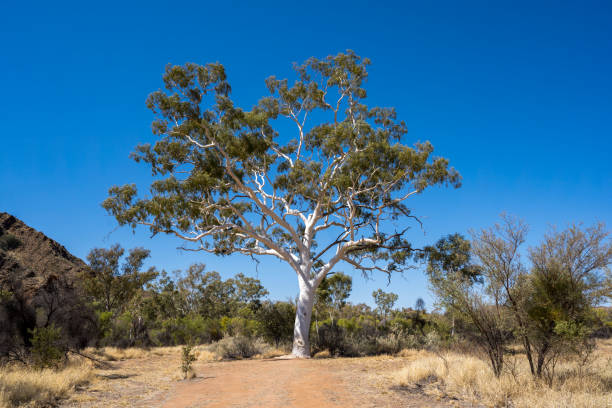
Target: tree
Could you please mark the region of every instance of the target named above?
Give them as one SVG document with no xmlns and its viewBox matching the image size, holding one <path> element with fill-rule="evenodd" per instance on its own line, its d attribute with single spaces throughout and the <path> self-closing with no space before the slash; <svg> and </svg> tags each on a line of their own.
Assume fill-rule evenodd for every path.
<svg viewBox="0 0 612 408">
<path fill-rule="evenodd" d="M 145 259 L 149 257 L 150 251 L 142 248 L 131 249 L 120 266 L 120 261 L 126 251 L 117 243 L 108 249 L 102 248 L 95 248 L 91 250 L 87 257 L 90 267 L 84 278 L 84 285 L 87 293 L 98 306 L 105 312 L 111 312 L 115 315 L 122 313 L 136 294 L 149 282 L 155 279 L 159 273 L 152 267 L 145 271 L 141 270 Z"/>
<path fill-rule="evenodd" d="M 215 271 L 209 271 L 204 274 L 205 264 L 194 264 L 189 267 L 186 274 L 178 283 L 179 288 L 185 297 L 186 307 L 189 313 L 198 314 L 206 318 L 214 318 L 231 315 L 235 298 L 235 288 L 232 282 L 228 280 L 223 281 L 219 273 Z"/>
<path fill-rule="evenodd" d="M 467 321 L 475 330 L 470 336 L 486 353 L 494 373 L 498 378 L 502 371 L 504 362 L 504 349 L 509 337 L 504 324 L 504 311 L 499 302 L 490 302 L 490 296 L 498 293 L 489 289 L 496 286 L 488 279 L 490 275 L 483 275 L 481 268 L 472 261 L 471 246 L 469 241 L 459 234 L 454 234 L 440 239 L 434 246 L 426 247 L 424 252 L 418 256 L 428 261 L 427 270 L 431 287 L 437 297 L 440 304 L 450 311 L 453 317 L 453 326 L 455 315 Z"/>
<path fill-rule="evenodd" d="M 331 307 L 330 317 L 333 324 L 333 310 L 338 310 L 344 307 L 352 289 L 352 278 L 349 276 L 341 272 L 336 272 L 331 277 L 323 279 L 316 291 L 316 301 L 318 305 L 325 307 Z"/>
<path fill-rule="evenodd" d="M 612 260 L 612 245 L 604 224 L 600 223 L 585 229 L 575 223 L 562 231 L 552 229 L 545 237 L 541 244 L 529 250 L 529 256 L 532 266 L 529 282 L 529 291 L 524 305 L 525 313 L 530 320 L 528 333 L 535 352 L 535 374 L 538 378 L 545 375 L 550 384 L 553 380 L 555 364 L 559 355 L 568 351 L 573 351 L 585 356 L 592 347 L 588 338 L 593 326 L 594 312 L 593 308 L 602 302 L 608 292 L 608 283 L 606 273 Z"/>
<path fill-rule="evenodd" d="M 444 158 L 432 158 L 433 147 L 428 141 L 410 147 L 403 144 L 407 125 L 397 120 L 394 108 L 367 107 L 364 102 L 366 91 L 363 87 L 370 62 L 349 51 L 320 60 L 313 57 L 295 68 L 298 78 L 291 86 L 286 79 L 268 78 L 265 82 L 270 93 L 250 110 L 240 109 L 230 98 L 230 88 L 224 67 L 220 64 L 168 66 L 163 77 L 165 89 L 150 94 L 146 104 L 159 116 L 153 123 L 153 132 L 158 138 L 154 145 L 139 145 L 132 157 L 137 161 L 148 163 L 157 179 L 151 184 L 149 196 L 139 197 L 135 185 L 114 186 L 102 206 L 122 225 L 146 225 L 154 235 L 160 233 L 172 234 L 185 241 L 189 249 L 224 255 L 238 253 L 253 256 L 273 256 L 285 262 L 296 273 L 299 286 L 292 355 L 305 358 L 310 355 L 309 330 L 316 287 L 341 261 L 364 273 L 379 271 L 390 273 L 403 270 L 413 250 L 406 238 L 406 219 L 414 216 L 406 205 L 406 200 L 433 185 L 448 184 L 459 187 L 460 177 Z M 295 125 L 295 134 L 281 134 L 273 127 L 285 119 Z"/>
<path fill-rule="evenodd" d="M 424 312 L 425 310 L 425 301 L 421 298 L 420 297 L 416 300 L 415 305 L 415 310 L 418 312 Z"/>
<path fill-rule="evenodd" d="M 523 344 L 531 373 L 535 374 L 532 345 L 528 333 L 529 320 L 525 313 L 525 301 L 528 290 L 525 286 L 527 270 L 521 261 L 519 251 L 521 246 L 525 241 L 528 230 L 528 226 L 521 220 L 509 215 L 501 214 L 501 223 L 497 223 L 493 227 L 476 232 L 472 232 L 473 238 L 472 245 L 474 254 L 479 261 L 480 269 L 488 284 L 488 290 L 497 304 L 506 307 L 515 322 L 517 336 Z"/>
<path fill-rule="evenodd" d="M 542 244 L 529 249 L 530 269 L 521 262 L 519 254 L 527 232 L 527 226 L 518 218 L 502 215 L 502 222 L 490 228 L 473 233 L 472 243 L 457 234 L 442 239 L 433 247 L 427 247 L 421 258 L 429 259 L 427 269 L 432 287 L 442 305 L 467 319 L 476 329 L 476 340 L 488 353 L 494 373 L 499 377 L 504 361 L 504 348 L 511 331 L 521 341 L 533 376 L 546 379 L 551 385 L 554 375 L 555 363 L 560 355 L 573 352 L 584 359 L 591 348 L 589 336 L 594 316 L 593 307 L 601 303 L 609 293 L 608 267 L 612 260 L 612 243 L 603 223 L 584 229 L 575 224 L 560 233 L 555 228 L 545 236 Z M 472 252 L 478 263 L 471 262 Z"/>
<path fill-rule="evenodd" d="M 371 293 L 377 306 L 378 312 L 382 315 L 385 320 L 389 313 L 393 308 L 394 305 L 398 298 L 398 295 L 394 293 L 387 293 L 379 289 Z"/>
<path fill-rule="evenodd" d="M 229 280 L 231 285 L 235 286 L 235 300 L 240 303 L 246 304 L 255 309 L 261 306 L 262 301 L 269 293 L 261 283 L 259 279 L 248 277 L 241 273 L 238 273 L 233 279 Z"/>
</svg>

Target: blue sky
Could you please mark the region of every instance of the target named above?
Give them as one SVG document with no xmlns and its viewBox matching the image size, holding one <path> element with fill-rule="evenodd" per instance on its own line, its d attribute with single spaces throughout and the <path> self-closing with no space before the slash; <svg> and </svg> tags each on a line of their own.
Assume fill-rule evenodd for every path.
<svg viewBox="0 0 612 408">
<path fill-rule="evenodd" d="M 603 221 L 612 227 L 612 3 L 604 1 L 474 2 L 301 2 L 146 2 L 4 3 L 0 8 L 0 74 L 3 95 L 0 101 L 0 210 L 11 213 L 65 245 L 73 253 L 83 259 L 91 248 L 120 243 L 125 247 L 143 246 L 152 250 L 151 264 L 168 270 L 181 269 L 200 261 L 228 277 L 239 272 L 258 276 L 276 300 L 296 295 L 297 281 L 287 266 L 273 260 L 262 262 L 257 273 L 251 260 L 238 255 L 221 259 L 201 253 L 183 253 L 176 249 L 181 243 L 167 236 L 150 239 L 148 231 L 119 228 L 100 206 L 110 185 L 136 182 L 145 187 L 151 176 L 148 167 L 132 162 L 127 156 L 136 144 L 152 140 L 150 125 L 154 115 L 145 108 L 145 97 L 162 86 L 161 75 L 166 64 L 221 62 L 226 66 L 236 103 L 248 109 L 265 93 L 264 80 L 268 75 L 291 76 L 291 63 L 351 49 L 372 60 L 367 88 L 369 105 L 394 106 L 409 127 L 409 141 L 431 140 L 438 155 L 448 157 L 464 178 L 461 190 L 435 189 L 415 198 L 409 205 L 424 221 L 424 232 L 415 225 L 411 235 L 418 246 L 432 242 L 445 234 L 490 226 L 503 210 L 521 217 L 532 226 L 528 242 L 534 244 L 552 223 L 562 227 L 571 221 Z M 352 301 L 371 303 L 371 292 L 379 287 L 399 293 L 399 306 L 412 306 L 419 295 L 432 304 L 422 272 L 418 270 L 393 278 L 388 288 L 383 276 L 365 280 L 355 274 Z"/>
</svg>

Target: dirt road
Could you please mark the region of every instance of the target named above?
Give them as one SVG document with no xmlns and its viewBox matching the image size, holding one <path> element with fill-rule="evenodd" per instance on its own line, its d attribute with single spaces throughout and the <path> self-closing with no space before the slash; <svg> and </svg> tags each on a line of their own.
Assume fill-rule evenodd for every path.
<svg viewBox="0 0 612 408">
<path fill-rule="evenodd" d="M 114 362 L 111 367 L 96 372 L 97 380 L 77 392 L 68 400 L 62 402 L 61 407 L 80 408 L 116 407 L 149 408 L 349 408 L 355 407 L 372 408 L 407 408 L 416 407 L 433 408 L 468 407 L 472 405 L 458 401 L 436 400 L 415 390 L 394 389 L 392 378 L 397 371 L 405 366 L 409 359 L 388 356 L 356 358 L 294 360 L 251 360 L 208 362 L 195 362 L 196 379 L 178 381 L 179 353 L 159 355 L 152 353 L 146 357 Z"/>
<path fill-rule="evenodd" d="M 199 367 L 202 377 L 181 383 L 163 403 L 163 408 L 227 408 L 231 407 L 266 408 L 291 408 L 382 407 L 451 407 L 456 405 L 433 400 L 425 396 L 390 390 L 389 383 L 380 377 L 380 371 L 387 369 L 388 361 L 381 360 L 349 359 L 330 359 L 326 360 L 249 360 L 211 364 Z"/>
<path fill-rule="evenodd" d="M 220 364 L 207 372 L 202 372 L 203 378 L 181 383 L 170 398 L 162 406 L 168 408 L 191 407 L 221 408 L 232 407 L 261 407 L 271 408 L 302 407 L 307 408 L 356 406 L 357 402 L 350 393 L 345 392 L 346 386 L 342 378 L 336 375 L 327 367 L 322 367 L 307 360 L 265 360 L 261 361 L 238 361 L 230 363 Z"/>
</svg>

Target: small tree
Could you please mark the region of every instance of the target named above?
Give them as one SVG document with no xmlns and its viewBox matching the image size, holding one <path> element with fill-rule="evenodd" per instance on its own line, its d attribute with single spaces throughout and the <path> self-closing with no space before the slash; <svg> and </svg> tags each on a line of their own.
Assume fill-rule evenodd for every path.
<svg viewBox="0 0 612 408">
<path fill-rule="evenodd" d="M 502 305 L 497 302 L 489 302 L 491 295 L 495 296 L 494 284 L 487 275 L 481 275 L 481 268 L 473 263 L 471 259 L 471 246 L 469 241 L 459 234 L 455 234 L 441 239 L 433 246 L 427 248 L 420 258 L 428 260 L 427 271 L 432 289 L 437 296 L 439 303 L 452 313 L 467 321 L 475 330 L 472 336 L 475 341 L 486 353 L 494 373 L 497 377 L 501 374 L 504 363 L 504 349 L 509 337 L 504 324 L 504 316 Z"/>
<path fill-rule="evenodd" d="M 425 310 L 425 301 L 421 298 L 420 297 L 416 300 L 415 305 L 415 310 L 418 312 L 424 312 Z"/>
<path fill-rule="evenodd" d="M 393 308 L 398 298 L 398 295 L 392 292 L 388 293 L 378 289 L 372 293 L 378 311 L 386 321 L 388 315 Z"/>
<path fill-rule="evenodd" d="M 154 146 L 146 144 L 138 146 L 133 156 L 136 161 L 148 163 L 157 179 L 150 187 L 151 196 L 138 198 L 135 185 L 110 188 L 110 196 L 102 205 L 123 225 L 146 225 L 153 234 L 169 233 L 191 244 L 190 248 L 220 255 L 236 253 L 252 256 L 272 256 L 284 261 L 296 274 L 299 286 L 292 355 L 299 357 L 310 356 L 309 329 L 316 288 L 338 263 L 344 262 L 364 273 L 379 271 L 387 273 L 402 270 L 413 249 L 406 238 L 405 218 L 414 218 L 405 201 L 432 185 L 449 184 L 458 187 L 460 177 L 444 158 L 430 158 L 434 148 L 427 142 L 410 147 L 402 143 L 407 132 L 405 123 L 397 120 L 394 108 L 368 107 L 365 103 L 366 92 L 364 88 L 369 62 L 350 51 L 320 60 L 313 57 L 295 68 L 298 78 L 291 86 L 288 81 L 270 77 L 265 82 L 270 93 L 250 110 L 240 109 L 230 98 L 230 88 L 224 68 L 221 64 L 168 66 L 163 77 L 165 88 L 150 95 L 146 103 L 159 117 L 153 123 L 153 131 L 158 138 Z M 295 134 L 280 134 L 273 126 L 283 118 L 295 125 Z"/>
<path fill-rule="evenodd" d="M 574 351 L 585 360 L 593 346 L 588 339 L 594 316 L 593 308 L 609 294 L 608 266 L 612 261 L 612 245 L 603 224 L 584 229 L 576 224 L 561 232 L 554 230 L 546 236 L 541 244 L 529 250 L 530 269 L 524 266 L 519 257 L 519 250 L 525 239 L 527 226 L 516 218 L 502 215 L 502 223 L 473 234 L 472 249 L 479 263 L 471 263 L 470 242 L 457 234 L 442 239 L 433 247 L 427 248 L 422 258 L 427 257 L 430 282 L 441 304 L 467 319 L 476 329 L 476 341 L 487 351 L 495 374 L 501 373 L 504 357 L 504 346 L 508 339 L 508 334 L 511 330 L 523 344 L 532 375 L 552 383 L 556 361 L 563 354 Z"/>
<path fill-rule="evenodd" d="M 181 349 L 181 370 L 183 374 L 183 378 L 187 379 L 195 377 L 195 374 L 193 370 L 193 362 L 196 361 L 196 357 L 190 344 L 186 344 Z"/>
<path fill-rule="evenodd" d="M 526 224 L 518 218 L 503 214 L 501 216 L 502 221 L 490 228 L 476 232 L 472 232 L 473 238 L 473 253 L 479 261 L 479 268 L 488 283 L 488 291 L 497 305 L 505 307 L 514 320 L 516 334 L 523 344 L 531 372 L 535 374 L 532 345 L 528 333 L 529 322 L 525 311 L 524 304 L 528 290 L 525 285 L 527 270 L 521 261 L 519 251 L 526 238 L 528 228 Z"/>
<path fill-rule="evenodd" d="M 333 324 L 335 310 L 340 310 L 346 303 L 352 289 L 352 279 L 351 277 L 340 272 L 336 272 L 330 278 L 324 278 L 316 291 L 316 302 L 318 306 L 325 307 L 330 309 L 330 317 Z"/>
<path fill-rule="evenodd" d="M 130 300 L 149 282 L 155 279 L 158 274 L 154 268 L 150 268 L 146 271 L 142 270 L 144 261 L 149 255 L 150 251 L 142 248 L 135 248 L 130 250 L 122 265 L 119 264 L 126 250 L 117 244 L 108 249 L 100 248 L 93 248 L 87 256 L 90 268 L 84 277 L 84 283 L 87 293 L 102 310 L 116 314 L 122 313 L 126 308 Z"/>
<path fill-rule="evenodd" d="M 612 243 L 603 223 L 584 229 L 575 224 L 562 231 L 553 230 L 546 235 L 542 243 L 529 251 L 529 256 L 533 266 L 529 281 L 529 294 L 523 306 L 530 320 L 529 336 L 534 347 L 536 356 L 535 374 L 539 377 L 545 376 L 549 383 L 553 381 L 555 364 L 559 355 L 571 351 L 585 355 L 592 349 L 589 338 L 594 317 L 594 308 L 603 300 L 608 291 L 606 275 L 608 267 L 612 261 Z"/>
</svg>

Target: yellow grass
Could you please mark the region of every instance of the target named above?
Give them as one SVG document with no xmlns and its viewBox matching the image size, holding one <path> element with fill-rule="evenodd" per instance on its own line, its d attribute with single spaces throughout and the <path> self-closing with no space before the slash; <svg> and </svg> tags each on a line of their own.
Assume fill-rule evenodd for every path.
<svg viewBox="0 0 612 408">
<path fill-rule="evenodd" d="M 331 356 L 330 352 L 328 350 L 324 350 L 317 353 L 312 357 L 316 359 L 330 358 Z"/>
<path fill-rule="evenodd" d="M 76 386 L 85 384 L 93 379 L 93 369 L 89 363 L 82 361 L 73 361 L 65 369 L 57 370 L 48 369 L 40 370 L 35 370 L 20 366 L 6 367 L 0 368 L 0 408 L 14 407 L 25 404 L 37 406 L 44 405 L 53 405 L 57 399 L 68 397 Z"/>
<path fill-rule="evenodd" d="M 208 362 L 217 361 L 221 360 L 221 357 L 217 354 L 209 350 L 208 350 L 201 346 L 199 346 L 195 349 L 194 353 L 198 361 Z"/>
<path fill-rule="evenodd" d="M 263 353 L 257 355 L 253 357 L 256 358 L 261 358 L 266 359 L 279 357 L 283 356 L 287 354 L 287 351 L 276 348 L 270 348 Z"/>
<path fill-rule="evenodd" d="M 567 361 L 557 366 L 557 376 L 552 387 L 532 379 L 524 356 L 509 357 L 506 369 L 499 379 L 495 377 L 486 362 L 474 357 L 455 353 L 447 353 L 441 356 L 428 353 L 423 353 L 412 361 L 402 370 L 395 374 L 394 379 L 396 385 L 411 387 L 418 385 L 428 394 L 436 396 L 446 396 L 485 404 L 492 407 L 535 408 L 554 408 L 573 407 L 577 408 L 612 407 L 612 341 L 601 342 L 592 362 L 588 367 L 581 370 L 576 362 Z"/>
<path fill-rule="evenodd" d="M 113 347 L 98 348 L 100 349 L 89 348 L 84 350 L 84 353 L 88 355 L 92 355 L 98 358 L 108 361 L 115 361 L 131 359 L 142 358 L 146 357 L 151 353 L 148 350 L 140 348 L 126 348 L 124 349 Z M 157 354 L 158 353 L 162 352 L 164 348 L 158 348 L 155 350 Z"/>
</svg>

